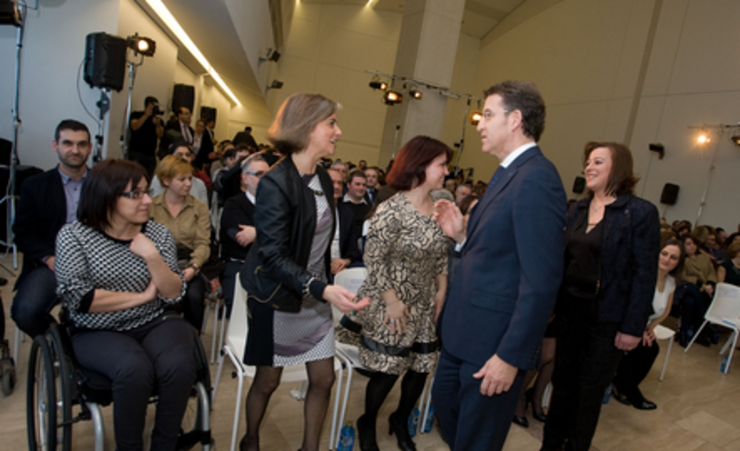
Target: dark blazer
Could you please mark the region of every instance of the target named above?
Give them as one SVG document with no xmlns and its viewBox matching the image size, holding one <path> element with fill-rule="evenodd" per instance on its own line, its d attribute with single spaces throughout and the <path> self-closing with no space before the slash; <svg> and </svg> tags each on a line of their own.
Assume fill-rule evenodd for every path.
<svg viewBox="0 0 740 451">
<path fill-rule="evenodd" d="M 16 289 L 31 270 L 43 264 L 40 259 L 46 256 L 55 256 L 55 249 L 56 237 L 59 231 L 66 222 L 66 202 L 62 180 L 57 167 L 31 177 L 25 180 L 21 187 L 20 196 L 17 207 L 16 219 L 13 228 L 17 249 L 24 254 L 22 270 L 15 284 Z"/>
<path fill-rule="evenodd" d="M 524 152 L 503 171 L 474 209 L 469 220 L 466 241 L 461 252 L 461 259 L 440 319 L 439 329 L 444 349 L 458 359 L 481 366 L 495 354 L 508 363 L 524 370 L 536 369 L 539 361 L 541 343 L 547 323 L 555 302 L 563 271 L 563 242 L 562 237 L 566 205 L 566 198 L 560 178 L 554 166 L 542 154 L 539 148 L 535 147 Z"/>
<path fill-rule="evenodd" d="M 245 259 L 251 246 L 243 247 L 235 240 L 234 235 L 240 231 L 239 225 L 254 225 L 253 214 L 254 216 L 254 206 L 249 200 L 245 194 L 232 197 L 225 202 L 221 217 L 220 240 L 222 247 L 222 257 L 243 260 Z"/>
<path fill-rule="evenodd" d="M 203 134 L 201 141 L 201 146 L 197 154 L 194 162 L 194 166 L 199 169 L 202 169 L 204 164 L 210 163 L 209 153 L 210 155 L 214 150 L 213 143 L 211 138 L 211 134 L 206 130 Z"/>
<path fill-rule="evenodd" d="M 282 284 L 275 295 L 281 306 L 281 311 L 300 312 L 303 287 L 312 276 L 306 269 L 312 245 L 316 224 L 316 205 L 313 191 L 306 186 L 290 157 L 285 157 L 262 177 L 257 189 L 254 222 L 257 235 L 240 275 L 241 282 L 250 294 L 263 299 L 269 298 L 278 285 Z M 320 165 L 316 170 L 333 216 L 334 210 L 332 179 Z M 316 299 L 322 300 L 322 295 L 327 283 L 316 280 L 310 285 L 311 293 Z M 328 246 L 325 256 L 326 277 L 330 281 L 330 250 Z M 335 226 L 332 221 L 332 239 Z"/>
<path fill-rule="evenodd" d="M 634 336 L 642 336 L 649 316 L 652 311 L 652 301 L 654 297 L 660 247 L 660 226 L 658 209 L 652 204 L 631 194 L 624 194 L 605 208 L 601 250 L 600 255 L 601 264 L 598 299 L 599 305 L 598 317 L 600 322 L 621 323 L 620 332 Z M 587 218 L 587 212 L 592 197 L 590 196 L 576 203 L 568 213 L 566 223 L 566 241 L 576 227 Z"/>
<path fill-rule="evenodd" d="M 357 229 L 353 211 L 350 207 L 340 201 L 337 207 L 339 226 L 339 236 L 340 254 L 341 258 L 349 259 L 353 262 L 360 260 L 361 256 L 357 243 L 360 236 L 361 229 Z"/>
<path fill-rule="evenodd" d="M 168 153 L 169 146 L 175 142 L 186 141 L 182 133 L 179 120 L 175 120 L 167 123 L 164 128 L 164 135 L 160 140 L 159 149 L 157 155 L 160 159 L 164 158 Z M 194 130 L 192 127 L 188 126 L 191 136 L 194 136 Z"/>
</svg>

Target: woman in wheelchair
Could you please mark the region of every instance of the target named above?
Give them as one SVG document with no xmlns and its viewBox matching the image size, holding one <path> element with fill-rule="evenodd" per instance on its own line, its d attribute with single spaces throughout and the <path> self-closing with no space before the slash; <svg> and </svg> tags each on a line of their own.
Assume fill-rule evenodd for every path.
<svg viewBox="0 0 740 451">
<path fill-rule="evenodd" d="M 182 318 L 165 313 L 165 305 L 179 302 L 186 289 L 182 274 L 178 268 L 175 242 L 167 228 L 148 219 L 150 199 L 146 170 L 138 164 L 123 160 L 106 160 L 99 163 L 90 171 L 82 188 L 78 210 L 78 220 L 65 226 L 58 235 L 56 271 L 59 295 L 69 314 L 72 343 L 78 363 L 111 379 L 113 388 L 115 437 L 118 450 L 143 450 L 143 432 L 148 401 L 154 392 L 159 398 L 151 444 L 151 450 L 173 450 L 191 388 L 196 379 L 196 339 L 191 326 Z"/>
</svg>

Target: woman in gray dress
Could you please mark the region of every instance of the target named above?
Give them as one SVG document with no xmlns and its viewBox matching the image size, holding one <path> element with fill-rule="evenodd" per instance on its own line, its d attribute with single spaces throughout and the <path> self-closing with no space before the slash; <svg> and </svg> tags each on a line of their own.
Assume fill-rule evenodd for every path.
<svg viewBox="0 0 740 451">
<path fill-rule="evenodd" d="M 367 299 L 356 303 L 354 294 L 341 287 L 328 284 L 330 275 L 330 245 L 335 227 L 332 181 L 319 163 L 320 159 L 334 154 L 336 142 L 341 135 L 335 114 L 338 104 L 319 94 L 299 94 L 291 96 L 283 103 L 268 133 L 269 141 L 285 155 L 262 179 L 256 194 L 254 220 L 257 236 L 240 274 L 241 282 L 248 294 L 249 331 L 244 360 L 246 364 L 258 366 L 255 377 L 246 399 L 247 433 L 240 443 L 241 450 L 259 450 L 259 428 L 272 393 L 279 385 L 283 367 L 305 362 L 309 379 L 309 387 L 306 395 L 303 451 L 318 450 L 320 435 L 334 380 L 334 332 L 332 322 L 332 304 L 343 312 L 360 311 L 370 303 Z"/>
</svg>

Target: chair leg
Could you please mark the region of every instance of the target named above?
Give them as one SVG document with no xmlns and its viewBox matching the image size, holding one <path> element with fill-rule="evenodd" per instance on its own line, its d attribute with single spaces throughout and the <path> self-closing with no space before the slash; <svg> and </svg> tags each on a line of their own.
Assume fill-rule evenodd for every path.
<svg viewBox="0 0 740 451">
<path fill-rule="evenodd" d="M 211 355 L 210 364 L 213 365 L 215 361 L 216 347 L 217 338 L 218 334 L 218 317 L 219 303 L 217 299 L 213 303 L 214 312 L 213 319 L 212 341 L 211 346 Z"/>
<path fill-rule="evenodd" d="M 85 402 L 91 414 L 94 430 L 94 435 L 95 451 L 104 451 L 105 447 L 105 436 L 104 423 L 99 405 L 95 403 Z"/>
<path fill-rule="evenodd" d="M 236 446 L 238 427 L 240 415 L 242 395 L 244 378 L 244 375 L 241 370 L 238 370 L 238 385 L 234 419 L 232 433 L 232 437 L 230 451 L 236 451 Z"/>
<path fill-rule="evenodd" d="M 21 336 L 25 337 L 25 334 L 22 334 L 20 330 L 16 324 L 15 332 L 14 343 L 13 357 L 17 363 L 19 359 L 19 345 L 21 338 Z"/>
<path fill-rule="evenodd" d="M 696 331 L 690 342 L 686 347 L 684 351 L 686 354 L 690 348 L 698 337 L 707 323 L 706 319 L 702 324 L 698 331 Z"/>
<path fill-rule="evenodd" d="M 336 432 L 336 436 L 334 438 L 334 444 L 336 445 L 339 441 L 341 433 L 341 427 L 345 424 L 348 399 L 351 387 L 354 365 L 353 367 L 352 363 L 349 358 L 344 358 L 347 363 L 347 368 L 348 372 L 346 386 L 342 402 L 342 406 L 339 421 L 340 426 L 339 431 Z"/>
<path fill-rule="evenodd" d="M 664 359 L 664 363 L 661 374 L 659 379 L 662 383 L 666 370 L 669 357 L 674 340 L 674 336 L 671 336 L 669 340 L 665 358 Z"/>
<path fill-rule="evenodd" d="M 726 364 L 724 373 L 726 374 L 728 373 L 731 366 L 734 351 L 737 345 L 738 333 L 737 329 L 734 329 L 733 332 L 733 344 L 729 351 L 727 364 Z"/>
<path fill-rule="evenodd" d="M 731 335 L 726 341 L 719 353 L 719 355 L 722 355 L 726 353 L 728 349 L 728 348 L 733 340 L 733 338 L 735 333 L 733 330 L 733 333 Z"/>
<path fill-rule="evenodd" d="M 334 445 L 331 441 L 331 438 L 335 436 L 337 430 L 341 429 L 341 425 L 337 429 L 337 424 L 339 405 L 342 389 L 341 391 L 343 376 L 343 364 L 339 367 L 337 380 L 334 391 L 335 396 L 334 409 L 332 419 L 332 423 L 330 437 L 329 449 L 330 451 L 334 449 Z"/>
<path fill-rule="evenodd" d="M 220 322 L 221 320 L 220 331 L 220 335 L 219 340 L 218 349 L 223 349 L 223 345 L 225 337 L 226 325 L 227 320 L 226 315 L 226 307 L 224 302 L 223 306 L 224 305 L 221 315 Z M 215 333 L 214 331 L 214 335 L 215 337 Z"/>
<path fill-rule="evenodd" d="M 417 430 L 421 433 L 426 433 L 424 430 L 429 414 L 431 404 L 432 388 L 434 381 L 434 376 L 427 377 L 428 389 L 426 397 L 426 401 L 424 403 L 424 398 L 422 398 L 423 415 L 422 422 L 418 426 Z"/>
<path fill-rule="evenodd" d="M 212 404 L 215 403 L 215 399 L 222 370 L 226 352 L 224 351 L 219 357 L 219 359 L 217 373 L 214 385 L 212 392 Z"/>
<path fill-rule="evenodd" d="M 207 296 L 205 302 L 205 309 L 204 313 L 203 320 L 200 330 L 202 335 L 203 334 L 204 334 L 206 330 L 208 317 L 211 307 L 211 303 Z"/>
</svg>

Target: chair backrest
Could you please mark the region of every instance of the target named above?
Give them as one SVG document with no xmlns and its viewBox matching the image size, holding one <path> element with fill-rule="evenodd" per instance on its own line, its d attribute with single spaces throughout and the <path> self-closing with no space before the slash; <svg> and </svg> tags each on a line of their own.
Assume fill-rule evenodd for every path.
<svg viewBox="0 0 740 451">
<path fill-rule="evenodd" d="M 362 284 L 367 276 L 367 270 L 363 267 L 356 267 L 343 270 L 335 276 L 334 283 L 336 285 L 341 286 L 356 294 Z M 336 307 L 332 306 L 333 320 L 336 327 L 343 315 Z"/>
<path fill-rule="evenodd" d="M 227 331 L 226 341 L 226 345 L 230 346 L 235 355 L 240 359 L 243 358 L 246 345 L 246 339 L 248 330 L 247 313 L 247 293 L 241 284 L 239 273 L 236 276 L 233 301 L 232 311 Z"/>
<path fill-rule="evenodd" d="M 718 283 L 715 289 L 715 294 L 712 302 L 705 315 L 705 319 L 722 325 L 723 318 L 736 323 L 740 318 L 740 287 L 724 283 Z"/>
</svg>

